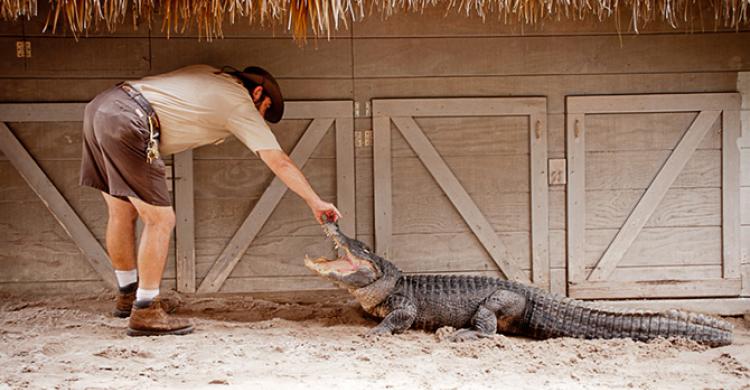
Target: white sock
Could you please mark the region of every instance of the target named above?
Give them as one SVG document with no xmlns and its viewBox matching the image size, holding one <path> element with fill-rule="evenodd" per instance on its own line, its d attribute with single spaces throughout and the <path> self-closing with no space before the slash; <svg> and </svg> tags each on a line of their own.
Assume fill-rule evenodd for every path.
<svg viewBox="0 0 750 390">
<path fill-rule="evenodd" d="M 137 269 L 134 269 L 125 271 L 115 270 L 117 280 L 119 288 L 123 288 L 137 282 L 138 278 Z"/>
<path fill-rule="evenodd" d="M 159 295 L 159 288 L 151 290 L 148 289 L 138 288 L 136 292 L 136 301 L 151 301 Z"/>
</svg>

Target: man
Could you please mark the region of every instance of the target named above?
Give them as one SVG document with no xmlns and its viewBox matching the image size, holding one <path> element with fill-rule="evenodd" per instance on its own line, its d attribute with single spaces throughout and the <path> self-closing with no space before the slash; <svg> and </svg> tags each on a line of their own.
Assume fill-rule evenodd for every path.
<svg viewBox="0 0 750 390">
<path fill-rule="evenodd" d="M 259 67 L 248 67 L 241 72 L 231 68 L 225 71 L 204 65 L 194 65 L 168 73 L 121 84 L 98 95 L 85 108 L 83 152 L 80 184 L 98 189 L 103 193 L 109 216 L 106 234 L 106 244 L 119 285 L 119 292 L 114 313 L 118 317 L 130 317 L 127 334 L 133 336 L 191 333 L 193 328 L 189 321 L 168 316 L 158 297 L 171 232 L 175 224 L 175 217 L 165 179 L 165 166 L 161 156 L 219 142 L 233 134 L 250 149 L 294 192 L 304 199 L 319 223 L 323 214 L 338 218 L 340 214 L 334 205 L 321 200 L 299 169 L 282 150 L 265 121 L 276 123 L 283 117 L 284 102 L 279 86 L 271 74 Z M 135 250 L 135 222 L 138 217 L 143 221 L 143 231 L 137 256 Z"/>
</svg>

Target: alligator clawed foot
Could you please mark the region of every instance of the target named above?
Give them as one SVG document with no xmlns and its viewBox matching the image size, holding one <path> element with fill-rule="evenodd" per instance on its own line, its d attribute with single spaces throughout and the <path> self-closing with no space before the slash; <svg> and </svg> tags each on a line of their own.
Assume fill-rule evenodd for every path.
<svg viewBox="0 0 750 390">
<path fill-rule="evenodd" d="M 376 338 L 382 336 L 387 336 L 392 334 L 392 333 L 389 329 L 381 327 L 376 327 L 371 329 L 363 335 L 363 337 L 368 338 Z"/>
<path fill-rule="evenodd" d="M 475 330 L 469 329 L 460 329 L 447 338 L 448 341 L 453 342 L 460 342 L 473 341 L 490 336 Z"/>
</svg>

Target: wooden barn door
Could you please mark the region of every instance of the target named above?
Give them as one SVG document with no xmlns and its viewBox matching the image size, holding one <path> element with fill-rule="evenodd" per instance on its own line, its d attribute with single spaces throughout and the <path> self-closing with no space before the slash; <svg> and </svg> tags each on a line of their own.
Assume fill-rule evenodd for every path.
<svg viewBox="0 0 750 390">
<path fill-rule="evenodd" d="M 548 218 L 546 98 L 458 98 L 446 99 L 373 100 L 374 141 L 373 146 L 376 253 L 392 260 L 407 272 L 457 272 L 503 276 L 549 289 Z"/>
<path fill-rule="evenodd" d="M 301 290 L 331 287 L 330 283 L 312 275 L 303 265 L 302 259 L 306 249 L 314 249 L 313 255 L 326 255 L 333 252 L 333 245 L 324 238 L 322 231 L 303 202 L 294 195 L 285 202 L 281 201 L 288 189 L 278 177 L 273 177 L 240 225 L 207 270 L 193 271 L 205 275 L 197 289 L 197 293 Z M 279 123 L 280 129 L 275 132 L 284 148 L 286 136 L 294 137 L 304 129 L 289 155 L 302 170 L 314 153 L 320 153 L 313 170 L 306 173 L 314 187 L 318 178 L 335 187 L 335 193 L 324 197 L 335 195 L 337 207 L 342 213 L 341 228 L 348 235 L 355 236 L 353 103 L 349 101 L 286 102 L 284 120 Z M 232 211 L 243 201 L 238 198 L 224 202 L 214 194 L 201 198 L 202 203 L 195 209 L 215 207 L 210 213 L 225 214 L 224 221 L 239 222 Z M 226 242 L 224 237 L 196 237 L 197 250 L 211 251 L 219 241 Z M 218 167 L 227 173 L 221 179 L 223 188 L 232 187 L 233 166 L 223 161 Z M 204 171 L 208 172 L 209 180 L 215 180 L 211 163 L 218 156 L 204 156 Z M 265 242 L 253 245 L 254 238 L 263 236 L 263 228 L 270 231 L 265 237 Z M 245 161 L 249 170 L 261 164 L 256 161 Z M 273 221 L 274 210 L 279 210 L 282 221 Z M 238 264 L 244 264 L 240 273 L 230 277 Z M 212 218 L 218 226 L 223 223 L 222 218 Z M 217 187 L 210 183 L 204 190 Z M 192 189 L 186 189 L 187 194 L 193 194 Z M 223 155 L 220 151 L 206 152 Z M 335 126 L 335 134 L 328 133 Z M 225 281 L 232 281 L 230 286 L 225 285 Z M 264 166 L 261 170 L 270 175 Z M 282 257 L 292 257 L 285 262 Z M 222 225 L 213 229 L 225 229 Z M 185 176 L 178 172 L 175 176 Z M 327 133 L 333 136 L 326 139 Z"/>
<path fill-rule="evenodd" d="M 740 294 L 739 189 L 739 95 L 730 93 L 719 94 L 683 94 L 567 97 L 568 206 L 568 292 L 571 297 L 596 299 L 736 296 Z"/>
</svg>

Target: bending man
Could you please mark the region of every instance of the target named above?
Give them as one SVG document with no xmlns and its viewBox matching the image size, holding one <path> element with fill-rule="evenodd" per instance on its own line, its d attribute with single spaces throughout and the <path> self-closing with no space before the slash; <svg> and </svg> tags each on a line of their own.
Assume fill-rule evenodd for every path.
<svg viewBox="0 0 750 390">
<path fill-rule="evenodd" d="M 204 145 L 217 143 L 232 134 L 256 154 L 286 185 L 306 202 L 320 223 L 322 214 L 341 216 L 335 206 L 320 199 L 299 169 L 282 150 L 266 122 L 277 123 L 283 116 L 284 102 L 279 86 L 271 74 L 259 67 L 248 67 L 241 72 L 232 68 L 219 70 L 205 65 L 194 65 L 164 74 L 120 84 L 98 95 L 85 109 L 83 151 L 80 184 L 102 190 L 109 216 L 106 234 L 106 246 L 118 279 L 119 291 L 114 314 L 119 317 L 129 317 L 128 335 L 135 336 L 191 333 L 193 328 L 188 320 L 168 316 L 158 297 L 171 233 L 175 224 L 175 216 L 166 184 L 164 163 L 160 156 L 173 154 Z M 139 216 L 144 226 L 137 254 L 135 249 L 135 222 Z"/>
</svg>

